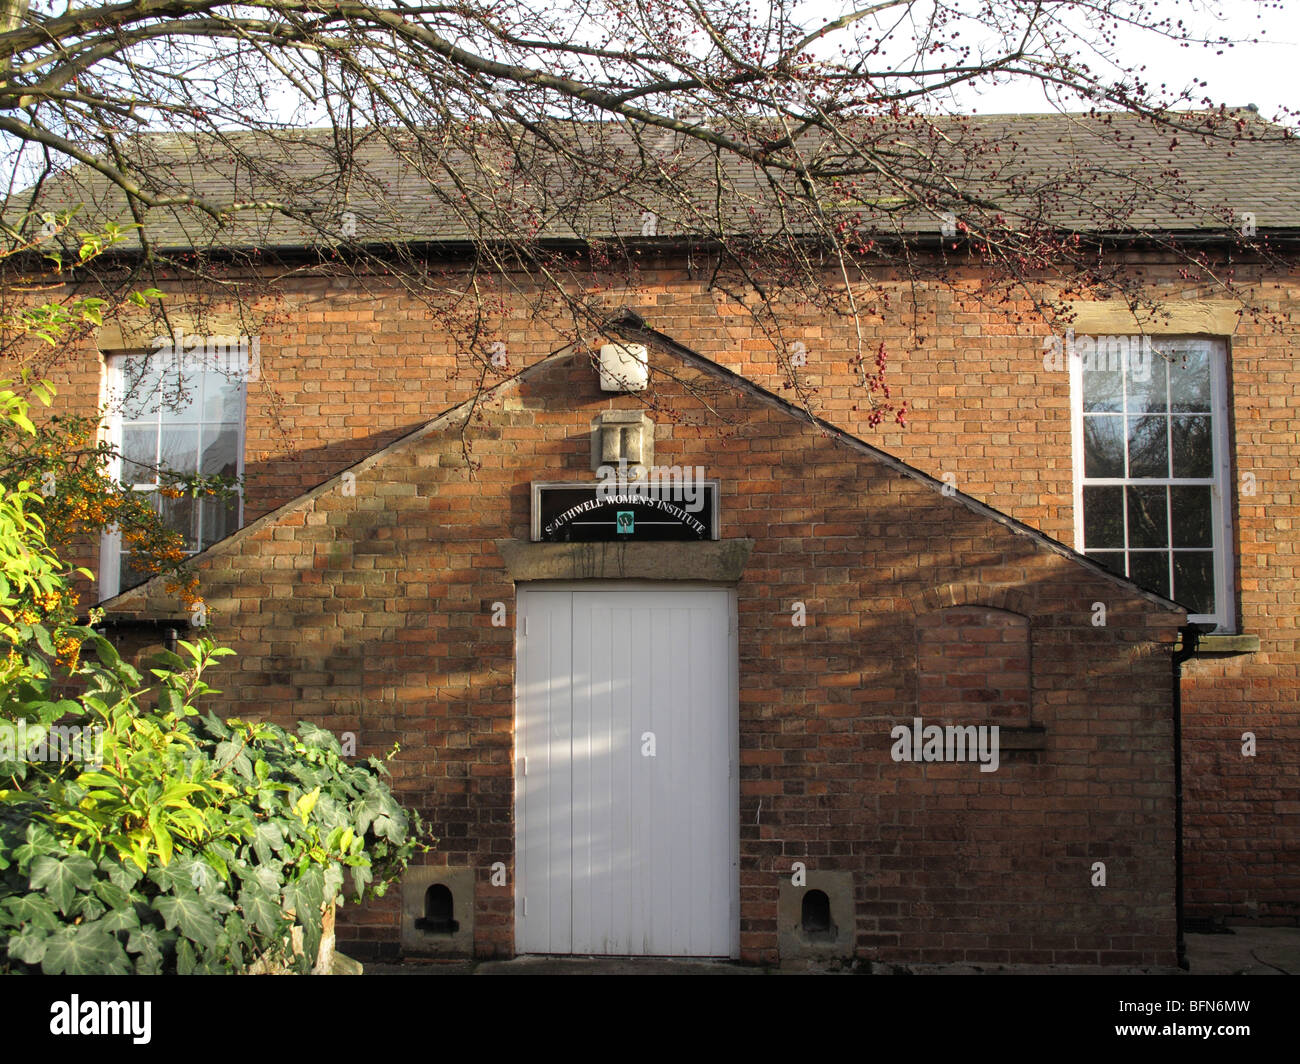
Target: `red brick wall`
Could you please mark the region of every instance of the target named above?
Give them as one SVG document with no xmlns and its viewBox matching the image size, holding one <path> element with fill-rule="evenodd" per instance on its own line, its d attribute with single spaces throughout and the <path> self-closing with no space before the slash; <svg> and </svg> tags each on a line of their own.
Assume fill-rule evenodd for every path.
<svg viewBox="0 0 1300 1064">
<path fill-rule="evenodd" d="M 935 610 L 917 618 L 919 709 L 925 716 L 943 720 L 974 719 L 1024 727 L 1031 722 L 1030 632 L 1028 619 L 1015 613 L 979 606 Z"/>
<path fill-rule="evenodd" d="M 1164 964 L 1173 963 L 1173 818 L 1169 649 L 1181 616 L 1127 593 L 1110 581 L 728 383 L 721 390 L 692 370 L 683 386 L 660 384 L 683 421 L 658 423 L 656 463 L 703 466 L 721 481 L 724 536 L 757 541 L 740 585 L 741 947 L 747 961 L 775 960 L 777 886 L 796 859 L 813 868 L 854 871 L 858 956 L 880 960 Z M 401 742 L 395 786 L 431 820 L 441 841 L 431 860 L 478 870 L 476 948 L 485 957 L 513 950 L 511 891 L 487 884 L 492 861 L 512 862 L 513 587 L 492 542 L 529 537 L 529 481 L 590 478 L 588 432 L 595 411 L 640 405 L 638 398 L 603 396 L 585 359 L 566 359 L 508 387 L 482 410 L 472 478 L 464 466 L 456 427 L 409 442 L 356 471 L 355 497 L 333 485 L 209 555 L 202 568 L 214 630 L 240 652 L 229 674 L 217 679 L 230 705 L 358 733 L 363 756 Z M 1026 615 L 1034 662 L 1032 714 L 1047 730 L 1047 750 L 1006 755 L 997 773 L 983 774 L 973 764 L 901 764 L 890 759 L 891 728 L 918 715 L 917 629 L 934 608 L 976 602 Z M 341 938 L 372 944 L 395 939 L 395 906 L 345 910 Z M 1093 628 L 1088 605 L 1103 594 L 1113 603 L 1107 628 Z M 495 601 L 511 608 L 511 626 L 491 626 Z M 1090 885 L 1095 861 L 1107 864 L 1108 886 Z M 691 383 L 711 389 L 706 406 L 685 392 Z M 795 602 L 806 605 L 807 625 L 790 623 Z M 141 592 L 125 597 L 123 609 L 146 608 Z M 970 713 L 972 724 L 988 719 L 982 702 Z"/>
<path fill-rule="evenodd" d="M 1234 499 L 1239 629 L 1261 639 L 1258 653 L 1194 661 L 1184 668 L 1188 915 L 1293 921 L 1300 918 L 1300 713 L 1294 523 L 1298 504 L 1295 442 L 1300 435 L 1293 343 L 1300 275 L 1262 276 L 1239 263 L 1234 275 L 1281 327 L 1242 320 L 1229 339 L 1235 475 L 1254 474 L 1256 494 Z M 1065 542 L 1074 543 L 1068 378 L 1042 368 L 1042 341 L 1048 329 L 1035 321 L 1028 295 L 1004 302 L 981 295 L 974 272 L 954 290 L 884 279 L 866 328 L 868 346 L 887 343 L 893 392 L 909 403 L 908 426 L 867 429 L 864 398 L 847 363 L 856 352 L 853 329 L 811 308 L 792 308 L 789 340 L 805 342 L 809 363 L 801 376 L 820 414 L 936 477 L 950 473 L 957 488 Z M 259 306 L 268 318 L 261 335 L 265 379 L 250 389 L 248 424 L 249 520 L 279 505 L 474 392 L 480 368 L 455 364 L 446 334 L 417 302 L 371 278 L 364 293 L 323 280 L 291 282 Z M 648 264 L 640 290 L 615 292 L 610 307 L 626 302 L 643 314 L 652 327 L 775 390 L 784 384 L 769 348 L 744 313 L 718 302 L 689 274 Z M 508 344 L 511 372 L 544 356 L 560 343 L 522 301 L 504 315 L 498 335 Z M 1133 257 L 1153 295 L 1188 300 L 1221 296 L 1210 283 L 1192 280 L 1159 256 Z M 99 373 L 91 354 L 69 369 L 64 395 L 76 405 L 93 405 Z M 1249 730 L 1258 736 L 1258 756 L 1241 757 L 1241 735 Z M 742 435 L 756 456 L 771 448 L 769 440 Z"/>
</svg>

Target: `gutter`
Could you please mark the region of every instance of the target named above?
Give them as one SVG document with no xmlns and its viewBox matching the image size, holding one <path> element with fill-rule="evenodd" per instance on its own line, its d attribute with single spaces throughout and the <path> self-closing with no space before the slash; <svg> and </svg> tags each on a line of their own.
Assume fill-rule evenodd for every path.
<svg viewBox="0 0 1300 1064">
<path fill-rule="evenodd" d="M 426 238 L 268 245 L 237 245 L 210 247 L 205 252 L 213 261 L 235 263 L 256 268 L 267 262 L 336 265 L 361 253 L 376 256 L 400 254 L 443 261 L 457 261 L 477 255 L 483 245 L 473 240 Z M 1300 226 L 1258 230 L 1254 246 L 1241 247 L 1240 237 L 1206 229 L 1142 232 L 1078 233 L 1097 248 L 1127 251 L 1170 252 L 1172 243 L 1209 249 L 1217 245 L 1263 261 L 1266 255 L 1300 251 Z M 588 240 L 570 237 L 541 237 L 535 243 L 540 250 L 583 252 L 595 242 L 617 243 L 629 252 L 670 255 L 705 254 L 724 252 L 727 244 L 710 234 L 642 238 L 634 235 L 614 233 Z M 939 254 L 970 254 L 971 239 L 922 230 L 911 234 L 878 234 L 875 242 L 888 253 L 900 253 L 908 248 Z M 129 265 L 143 259 L 140 247 L 128 245 L 106 251 L 101 260 Z M 40 270 L 41 257 L 35 252 L 16 256 L 12 261 L 31 270 Z M 193 254 L 192 245 L 163 245 L 153 249 L 159 255 Z M 809 251 L 830 247 L 823 240 L 810 235 L 796 242 Z M 490 240 L 482 243 L 498 249 L 513 246 L 503 240 Z M 858 265 L 864 268 L 883 263 L 866 259 Z M 1059 231 L 1066 235 L 1076 232 L 1063 224 Z"/>
</svg>

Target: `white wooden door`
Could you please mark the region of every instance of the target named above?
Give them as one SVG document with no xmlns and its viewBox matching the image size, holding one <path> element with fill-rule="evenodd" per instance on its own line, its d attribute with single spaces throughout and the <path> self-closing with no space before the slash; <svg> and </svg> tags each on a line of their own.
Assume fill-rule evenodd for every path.
<svg viewBox="0 0 1300 1064">
<path fill-rule="evenodd" d="M 738 952 L 736 644 L 732 593 L 726 590 L 602 587 L 598 590 L 521 589 L 518 597 L 516 816 L 517 845 L 516 944 L 520 953 L 681 956 L 737 956 Z"/>
</svg>

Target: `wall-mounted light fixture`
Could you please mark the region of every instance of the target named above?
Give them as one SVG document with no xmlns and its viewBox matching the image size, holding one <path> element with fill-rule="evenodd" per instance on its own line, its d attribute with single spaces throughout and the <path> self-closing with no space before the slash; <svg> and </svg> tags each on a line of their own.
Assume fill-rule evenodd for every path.
<svg viewBox="0 0 1300 1064">
<path fill-rule="evenodd" d="M 600 349 L 599 365 L 601 390 L 615 392 L 632 392 L 645 390 L 648 385 L 648 356 L 646 346 L 637 344 L 605 344 Z"/>
</svg>

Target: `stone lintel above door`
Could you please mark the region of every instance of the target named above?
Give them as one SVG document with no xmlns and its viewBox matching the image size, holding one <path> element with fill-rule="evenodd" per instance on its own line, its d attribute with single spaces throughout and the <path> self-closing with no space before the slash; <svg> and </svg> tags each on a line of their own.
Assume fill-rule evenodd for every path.
<svg viewBox="0 0 1300 1064">
<path fill-rule="evenodd" d="M 572 543 L 530 543 L 504 538 L 494 542 L 510 576 L 515 582 L 554 579 L 634 579 L 739 582 L 754 546 L 754 539 L 739 539 L 704 542 Z"/>
</svg>

